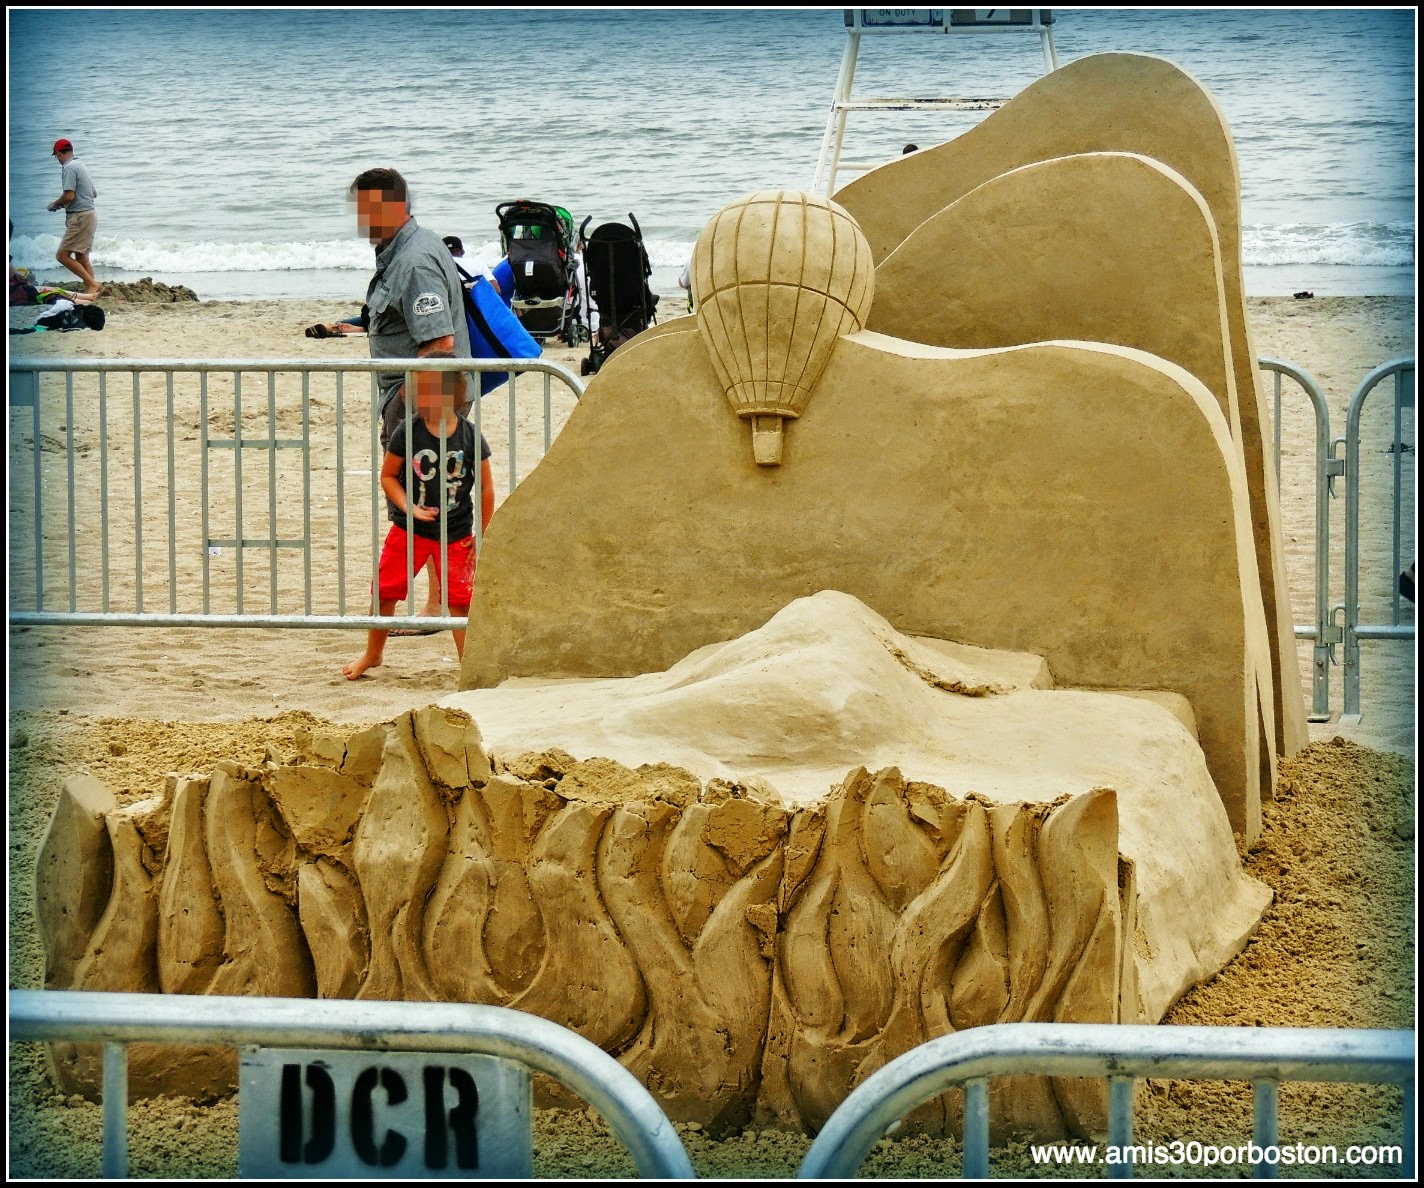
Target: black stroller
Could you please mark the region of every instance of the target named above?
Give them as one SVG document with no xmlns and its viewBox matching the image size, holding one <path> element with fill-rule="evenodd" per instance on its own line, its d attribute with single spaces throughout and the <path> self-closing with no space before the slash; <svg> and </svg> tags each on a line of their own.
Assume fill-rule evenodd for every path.
<svg viewBox="0 0 1424 1188">
<path fill-rule="evenodd" d="M 581 298 L 575 260 L 574 226 L 572 216 L 564 209 L 547 204 L 521 199 L 496 207 L 502 247 L 514 274 L 514 292 L 510 307 L 527 332 L 538 341 L 558 336 L 571 346 L 577 346 L 589 336 L 580 316 Z"/>
<path fill-rule="evenodd" d="M 582 375 L 595 374 L 615 349 L 656 322 L 655 311 L 659 297 L 651 292 L 647 283 L 652 270 L 636 218 L 630 213 L 628 217 L 632 227 L 616 222 L 604 223 L 588 234 L 591 216 L 584 221 L 579 232 L 585 275 L 585 297 L 584 320 L 590 331 L 590 357 L 581 363 Z"/>
</svg>

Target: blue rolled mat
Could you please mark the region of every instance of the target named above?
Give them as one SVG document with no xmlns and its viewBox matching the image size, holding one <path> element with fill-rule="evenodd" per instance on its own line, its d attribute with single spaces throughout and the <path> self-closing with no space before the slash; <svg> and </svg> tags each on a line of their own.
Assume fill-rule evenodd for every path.
<svg viewBox="0 0 1424 1188">
<path fill-rule="evenodd" d="M 497 282 L 503 302 L 506 306 L 510 306 L 515 289 L 515 281 L 513 267 L 505 256 L 491 271 Z"/>
<path fill-rule="evenodd" d="M 512 270 L 505 259 L 493 270 L 503 292 L 498 292 L 482 277 L 466 289 L 465 308 L 473 358 L 480 359 L 517 358 L 536 358 L 541 356 L 542 348 L 521 324 L 510 307 L 514 287 Z M 507 382 L 508 372 L 480 372 L 480 396 Z"/>
</svg>

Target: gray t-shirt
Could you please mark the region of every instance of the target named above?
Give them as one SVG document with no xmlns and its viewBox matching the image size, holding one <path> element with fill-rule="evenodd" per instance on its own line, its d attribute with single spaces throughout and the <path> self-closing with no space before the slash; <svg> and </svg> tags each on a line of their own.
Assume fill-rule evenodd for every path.
<svg viewBox="0 0 1424 1188">
<path fill-rule="evenodd" d="M 97 193 L 86 167 L 76 156 L 62 166 L 62 191 L 74 191 L 75 199 L 64 209 L 68 212 L 78 212 L 94 210 Z"/>
<path fill-rule="evenodd" d="M 420 344 L 453 334 L 455 357 L 472 357 L 464 310 L 461 283 L 452 258 L 442 239 L 420 227 L 412 217 L 376 256 L 376 271 L 368 288 L 369 340 L 372 358 L 415 358 Z M 404 372 L 382 372 L 379 381 L 383 404 L 404 380 Z"/>
</svg>

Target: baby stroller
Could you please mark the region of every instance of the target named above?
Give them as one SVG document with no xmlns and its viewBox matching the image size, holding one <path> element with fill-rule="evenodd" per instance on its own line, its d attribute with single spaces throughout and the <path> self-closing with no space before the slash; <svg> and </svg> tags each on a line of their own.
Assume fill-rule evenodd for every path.
<svg viewBox="0 0 1424 1188">
<path fill-rule="evenodd" d="M 585 320 L 590 332 L 590 357 L 581 363 L 581 374 L 595 374 L 615 349 L 656 322 L 655 311 L 659 297 L 651 292 L 647 283 L 652 269 L 636 218 L 629 213 L 630 227 L 618 222 L 604 223 L 588 234 L 592 216 L 584 220 L 579 233 L 585 276 Z"/>
<path fill-rule="evenodd" d="M 514 291 L 511 308 L 528 333 L 537 340 L 560 336 L 568 345 L 576 346 L 588 337 L 580 316 L 579 280 L 575 266 L 574 223 L 567 210 L 543 203 L 520 199 L 496 207 L 502 247 L 514 273 Z"/>
</svg>

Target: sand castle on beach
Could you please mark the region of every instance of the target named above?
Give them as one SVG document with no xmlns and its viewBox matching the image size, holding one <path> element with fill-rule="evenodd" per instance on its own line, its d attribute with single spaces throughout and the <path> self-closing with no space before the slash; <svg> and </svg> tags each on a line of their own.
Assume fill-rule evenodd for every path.
<svg viewBox="0 0 1424 1188">
<path fill-rule="evenodd" d="M 698 312 L 648 331 L 610 358 L 541 464 L 498 511 L 483 547 L 459 695 L 349 736 L 319 736 L 263 765 L 171 778 L 163 796 L 121 809 L 95 780 L 67 784 L 39 861 L 38 902 L 50 987 L 500 1003 L 561 1021 L 613 1053 L 650 1088 L 670 1117 L 721 1129 L 753 1120 L 815 1130 L 858 1082 L 905 1050 L 948 1031 L 1008 1020 L 1156 1022 L 1181 993 L 1231 960 L 1255 929 L 1270 893 L 1240 870 L 1235 837 L 1254 839 L 1276 768 L 1306 737 L 1275 523 L 1241 291 L 1234 158 L 1220 114 L 1192 80 L 1160 58 L 1106 54 L 1057 70 L 961 139 L 885 166 L 831 199 L 777 190 L 727 205 L 699 238 L 692 269 Z M 1093 1133 L 1105 1118 L 1101 1086 L 1019 1077 L 996 1084 L 991 1110 L 999 1132 Z M 137 1051 L 129 1064 L 138 1092 L 221 1092 L 233 1083 L 232 1053 Z M 98 1086 L 94 1052 L 55 1047 L 56 1077 L 71 1091 Z M 940 1103 L 916 1111 L 914 1125 L 953 1129 L 958 1113 Z"/>
</svg>

